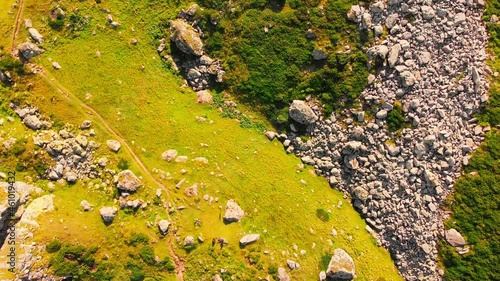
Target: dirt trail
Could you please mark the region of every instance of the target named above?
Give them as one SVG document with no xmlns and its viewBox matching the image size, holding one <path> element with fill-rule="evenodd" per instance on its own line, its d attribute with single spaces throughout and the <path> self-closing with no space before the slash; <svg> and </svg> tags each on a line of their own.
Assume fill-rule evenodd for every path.
<svg viewBox="0 0 500 281">
<path fill-rule="evenodd" d="M 168 188 L 156 179 L 149 171 L 144 164 L 122 136 L 111 127 L 101 115 L 91 107 L 79 99 L 54 78 L 49 78 L 47 74 L 49 72 L 41 66 L 30 63 L 32 69 L 36 69 L 38 74 L 45 78 L 48 83 L 53 86 L 67 99 L 78 103 L 78 105 L 85 109 L 89 115 L 95 116 L 106 129 L 108 133 L 118 140 L 130 154 L 146 175 L 155 183 L 163 189 L 169 201 L 171 197 Z M 178 256 L 177 256 L 174 250 L 175 235 L 173 231 L 170 231 L 168 244 L 169 246 L 170 255 L 173 259 L 177 278 L 182 281 L 184 280 L 185 262 Z M 12 40 L 11 52 L 15 55 L 16 42 L 23 15 L 25 3 L 25 0 L 20 0 L 19 6 L 19 10 L 16 17 L 16 23 Z M 169 213 L 168 208 L 166 211 L 168 219 L 171 224 L 171 229 L 175 228 L 174 222 Z"/>
<path fill-rule="evenodd" d="M 156 179 L 149 171 L 144 164 L 122 136 L 111 127 L 101 115 L 91 107 L 83 102 L 61 85 L 54 79 L 49 79 L 46 70 L 42 68 L 43 71 L 38 73 L 45 78 L 47 82 L 53 86 L 65 97 L 69 100 L 76 102 L 87 111 L 87 114 L 97 117 L 102 125 L 104 125 L 109 134 L 110 134 L 123 145 L 143 171 L 150 179 L 163 189 L 169 200 L 170 196 L 168 188 Z M 172 257 L 173 257 L 176 269 L 176 275 L 179 280 L 184 280 L 183 275 L 185 268 L 183 260 L 175 254 L 174 247 L 175 236 L 172 230 L 170 233 L 169 249 Z M 175 228 L 174 221 L 171 219 L 168 208 L 166 211 L 168 218 L 171 223 L 171 229 Z"/>
<path fill-rule="evenodd" d="M 24 12 L 25 0 L 20 0 L 19 4 L 19 8 L 18 12 L 16 16 L 15 26 L 13 34 L 12 39 L 11 51 L 14 56 L 16 47 L 15 43 L 17 39 L 18 33 L 21 25 L 23 12 Z"/>
</svg>

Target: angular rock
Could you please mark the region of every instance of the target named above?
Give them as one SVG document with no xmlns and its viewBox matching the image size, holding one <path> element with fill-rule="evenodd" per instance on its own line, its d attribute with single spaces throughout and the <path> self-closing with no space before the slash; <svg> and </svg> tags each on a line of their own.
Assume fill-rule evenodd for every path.
<svg viewBox="0 0 500 281">
<path fill-rule="evenodd" d="M 39 33 L 37 29 L 30 27 L 32 28 L 28 28 L 28 33 L 29 31 L 30 36 L 35 42 L 39 43 L 43 43 L 43 36 Z"/>
<path fill-rule="evenodd" d="M 199 91 L 196 93 L 197 99 L 196 103 L 201 104 L 212 104 L 213 102 L 213 98 L 211 94 L 206 90 L 201 90 L 203 91 Z"/>
<path fill-rule="evenodd" d="M 162 159 L 168 162 L 170 162 L 176 158 L 178 154 L 177 150 L 173 149 L 169 149 L 162 153 L 161 158 L 162 156 Z"/>
<path fill-rule="evenodd" d="M 256 242 L 256 241 L 260 239 L 260 234 L 248 234 L 250 235 L 245 235 L 245 236 L 241 238 L 239 242 L 242 247 Z"/>
<path fill-rule="evenodd" d="M 142 186 L 142 184 L 140 180 L 135 175 L 131 170 L 125 170 L 118 173 L 118 174 L 115 178 L 115 183 L 118 189 L 122 191 L 131 192 L 135 192 L 138 188 Z"/>
<path fill-rule="evenodd" d="M 88 201 L 84 200 L 82 201 L 81 201 L 80 205 L 83 209 L 85 211 L 91 211 L 93 207 Z"/>
<path fill-rule="evenodd" d="M 291 281 L 291 279 L 287 273 L 285 268 L 281 267 L 279 267 L 278 270 L 278 281 Z"/>
<path fill-rule="evenodd" d="M 186 237 L 185 237 L 183 246 L 184 245 L 186 247 L 188 247 L 194 245 L 195 240 L 193 236 L 188 236 Z"/>
<path fill-rule="evenodd" d="M 102 219 L 105 224 L 109 224 L 113 222 L 115 216 L 118 211 L 119 210 L 115 207 L 103 207 L 99 210 Z"/>
<path fill-rule="evenodd" d="M 115 140 L 108 140 L 107 139 L 106 144 L 108 147 L 109 148 L 114 152 L 118 152 L 121 147 L 121 143 L 119 141 Z"/>
<path fill-rule="evenodd" d="M 197 33 L 195 29 L 184 20 L 182 19 L 171 20 L 170 23 L 171 39 L 182 52 L 193 55 L 198 56 L 203 56 L 203 44 L 198 33 Z"/>
<path fill-rule="evenodd" d="M 28 115 L 23 119 L 23 123 L 29 128 L 33 130 L 37 130 L 41 129 L 42 125 L 42 123 L 39 118 L 35 115 Z"/>
<path fill-rule="evenodd" d="M 292 119 L 299 123 L 307 125 L 312 123 L 318 119 L 317 115 L 316 115 L 312 109 L 305 101 L 299 100 L 294 100 L 290 106 L 289 110 L 289 114 Z"/>
<path fill-rule="evenodd" d="M 288 266 L 290 270 L 296 270 L 300 269 L 300 265 L 296 262 L 292 260 L 289 259 L 286 261 Z"/>
<path fill-rule="evenodd" d="M 164 219 L 158 222 L 158 226 L 159 230 L 162 235 L 166 235 L 170 225 L 170 222 Z"/>
<path fill-rule="evenodd" d="M 244 216 L 244 212 L 241 208 L 234 200 L 230 199 L 227 203 L 225 209 L 224 222 L 226 223 L 239 222 Z"/>
<path fill-rule="evenodd" d="M 21 55 L 26 59 L 28 60 L 45 52 L 46 51 L 40 48 L 35 44 L 30 42 L 26 42 L 21 44 L 17 46 L 17 48 L 20 54 Z"/>
<path fill-rule="evenodd" d="M 463 237 L 456 229 L 452 228 L 453 229 L 446 230 L 445 233 L 445 237 L 447 241 L 450 245 L 455 247 L 459 247 L 463 246 L 467 244 L 464 238 Z"/>
<path fill-rule="evenodd" d="M 333 280 L 351 280 L 355 278 L 355 267 L 354 262 L 351 256 L 346 252 L 342 249 L 338 248 L 334 250 L 334 254 L 331 259 L 327 269 L 326 273 L 329 278 Z"/>
<path fill-rule="evenodd" d="M 312 53 L 314 60 L 318 60 L 317 61 L 326 59 L 327 57 L 328 59 L 328 53 L 327 55 L 324 51 L 320 50 L 314 50 Z"/>
<path fill-rule="evenodd" d="M 404 71 L 400 74 L 401 76 L 402 83 L 404 87 L 409 87 L 413 86 L 416 82 L 415 76 L 409 71 Z"/>
</svg>

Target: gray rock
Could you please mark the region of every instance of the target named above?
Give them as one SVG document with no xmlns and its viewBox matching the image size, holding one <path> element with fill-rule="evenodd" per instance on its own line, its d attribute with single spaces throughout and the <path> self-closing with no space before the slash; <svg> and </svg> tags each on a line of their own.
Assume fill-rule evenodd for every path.
<svg viewBox="0 0 500 281">
<path fill-rule="evenodd" d="M 191 186 L 186 188 L 185 191 L 186 196 L 190 197 L 194 197 L 198 196 L 198 186 L 199 185 L 195 184 Z"/>
<path fill-rule="evenodd" d="M 430 20 L 434 18 L 435 16 L 435 11 L 432 7 L 424 5 L 424 6 L 421 7 L 422 15 L 422 17 L 426 20 Z"/>
<path fill-rule="evenodd" d="M 90 120 L 84 120 L 80 126 L 80 129 L 89 129 L 91 127 L 92 123 Z"/>
<path fill-rule="evenodd" d="M 328 58 L 328 56 L 324 51 L 320 50 L 314 50 L 312 53 L 314 60 L 324 60 L 324 59 Z"/>
<path fill-rule="evenodd" d="M 388 113 L 387 110 L 381 110 L 376 113 L 376 118 L 379 119 L 384 119 L 386 118 Z"/>
<path fill-rule="evenodd" d="M 125 170 L 123 171 L 122 171 L 116 175 L 114 180 L 117 187 L 119 189 L 122 191 L 131 192 L 136 192 L 138 188 L 142 186 L 142 184 L 140 180 L 135 175 L 131 170 Z"/>
<path fill-rule="evenodd" d="M 461 24 L 466 21 L 466 17 L 465 13 L 457 13 L 456 15 L 455 13 L 454 20 L 454 25 L 457 26 Z"/>
<path fill-rule="evenodd" d="M 384 11 L 385 7 L 385 6 L 383 1 L 380 1 L 376 2 L 370 6 L 370 10 L 374 13 L 380 13 Z"/>
<path fill-rule="evenodd" d="M 198 56 L 203 56 L 203 44 L 198 33 L 197 33 L 195 29 L 184 20 L 182 19 L 171 20 L 170 23 L 171 39 L 182 52 L 193 55 Z"/>
<path fill-rule="evenodd" d="M 281 267 L 279 267 L 278 270 L 278 281 L 291 281 L 291 279 L 287 273 L 285 268 Z"/>
<path fill-rule="evenodd" d="M 447 241 L 450 245 L 455 247 L 459 247 L 463 246 L 467 244 L 464 238 L 463 237 L 456 229 L 452 228 L 453 229 L 446 230 L 445 233 L 445 237 Z"/>
<path fill-rule="evenodd" d="M 43 37 L 37 30 L 37 29 L 31 27 L 31 28 L 28 29 L 30 36 L 35 42 L 39 43 L 43 43 Z"/>
<path fill-rule="evenodd" d="M 98 162 L 97 162 L 100 167 L 105 167 L 107 165 L 108 159 L 105 157 L 103 157 L 99 159 Z"/>
<path fill-rule="evenodd" d="M 178 154 L 177 150 L 173 149 L 169 149 L 162 153 L 161 158 L 162 156 L 162 159 L 168 162 L 170 162 L 176 158 Z"/>
<path fill-rule="evenodd" d="M 106 144 L 108 147 L 109 148 L 114 152 L 118 152 L 121 147 L 121 145 L 119 141 L 115 140 L 108 140 L 107 139 Z"/>
<path fill-rule="evenodd" d="M 65 180 L 69 183 L 73 183 L 76 182 L 77 178 L 77 175 L 73 172 L 67 172 L 64 176 Z"/>
<path fill-rule="evenodd" d="M 88 201 L 84 200 L 82 201 L 81 201 L 80 205 L 83 209 L 83 210 L 87 212 L 87 211 L 91 211 L 93 207 Z"/>
<path fill-rule="evenodd" d="M 289 114 L 292 119 L 299 123 L 307 125 L 312 123 L 317 120 L 317 116 L 311 108 L 305 101 L 299 100 L 294 100 L 290 106 L 289 110 Z"/>
<path fill-rule="evenodd" d="M 62 68 L 60 64 L 57 62 L 53 62 L 52 65 L 54 69 L 59 70 Z"/>
<path fill-rule="evenodd" d="M 227 203 L 225 209 L 224 222 L 226 223 L 239 222 L 244 216 L 244 212 L 241 208 L 235 201 L 231 199 Z"/>
<path fill-rule="evenodd" d="M 394 44 L 396 45 L 392 46 L 389 52 L 388 59 L 387 57 L 388 64 L 390 67 L 394 67 L 398 59 L 401 49 L 401 44 Z"/>
<path fill-rule="evenodd" d="M 398 19 L 398 14 L 392 14 L 388 16 L 387 16 L 385 20 L 386 27 L 389 29 L 393 28 L 396 24 Z"/>
<path fill-rule="evenodd" d="M 327 269 L 326 273 L 329 278 L 333 280 L 351 280 L 355 278 L 355 266 L 352 257 L 348 254 L 342 249 L 338 248 L 334 250 L 334 254 L 331 259 Z"/>
<path fill-rule="evenodd" d="M 196 103 L 201 104 L 212 104 L 213 102 L 213 98 L 211 94 L 207 90 L 197 91 L 196 96 L 197 98 Z"/>
<path fill-rule="evenodd" d="M 101 217 L 105 224 L 109 224 L 113 222 L 115 216 L 118 211 L 119 210 L 115 207 L 102 207 L 99 212 L 100 212 Z"/>
<path fill-rule="evenodd" d="M 404 87 L 409 87 L 413 86 L 416 82 L 415 76 L 409 71 L 404 71 L 399 75 L 401 75 L 402 83 Z"/>
<path fill-rule="evenodd" d="M 177 157 L 176 156 L 175 162 L 180 163 L 186 163 L 188 160 L 188 156 L 181 155 Z"/>
<path fill-rule="evenodd" d="M 185 237 L 183 246 L 184 245 L 186 247 L 188 247 L 194 245 L 195 240 L 193 236 L 188 236 L 186 237 Z"/>
<path fill-rule="evenodd" d="M 28 115 L 23 119 L 23 123 L 29 128 L 33 130 L 38 130 L 42 128 L 42 123 L 39 118 L 35 115 Z"/>
<path fill-rule="evenodd" d="M 250 235 L 245 235 L 245 236 L 241 238 L 239 242 L 241 246 L 245 246 L 256 242 L 256 241 L 260 239 L 260 234 L 248 234 Z"/>
<path fill-rule="evenodd" d="M 300 269 L 300 265 L 296 262 L 292 260 L 288 259 L 287 258 L 287 262 L 286 260 L 288 266 L 290 270 L 296 270 Z"/>
<path fill-rule="evenodd" d="M 163 219 L 158 222 L 158 226 L 159 230 L 162 235 L 166 235 L 170 225 L 170 222 L 166 220 Z"/>
<path fill-rule="evenodd" d="M 271 141 L 275 139 L 277 137 L 277 133 L 276 133 L 272 131 L 267 131 L 264 133 L 267 138 Z"/>
</svg>

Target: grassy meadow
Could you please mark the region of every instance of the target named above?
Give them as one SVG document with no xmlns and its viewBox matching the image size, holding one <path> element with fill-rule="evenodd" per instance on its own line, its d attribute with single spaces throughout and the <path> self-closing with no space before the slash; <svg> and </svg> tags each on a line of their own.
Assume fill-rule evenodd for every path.
<svg viewBox="0 0 500 281">
<path fill-rule="evenodd" d="M 300 167 L 300 159 L 286 154 L 278 141 L 271 142 L 257 129 L 244 129 L 235 119 L 223 118 L 215 106 L 195 104 L 195 93 L 182 86 L 182 79 L 172 73 L 157 55 L 155 37 L 160 32 L 158 25 L 175 16 L 181 5 L 172 1 L 103 1 L 99 5 L 94 2 L 27 0 L 24 14 L 45 37 L 45 53 L 32 61 L 44 67 L 45 76 L 27 75 L 10 96 L 39 107 L 41 112 L 57 122 L 78 125 L 85 119 L 92 120 L 96 135 L 93 139 L 102 144 L 95 157 L 107 156 L 110 160 L 108 167 L 116 169 L 120 158 L 126 159 L 134 173 L 141 177 L 146 186 L 130 197 L 143 199 L 152 203 L 147 209 L 135 212 L 120 210 L 111 226 L 104 226 L 97 212 L 101 206 L 115 204 L 116 198 L 112 184 L 80 182 L 70 186 L 57 184 L 54 190 L 45 189 L 46 182 L 40 181 L 46 193 L 54 193 L 56 211 L 44 215 L 33 239 L 41 245 L 56 239 L 62 243 L 99 248 L 93 255 L 98 264 L 103 266 L 101 273 L 113 280 L 175 280 L 175 275 L 166 268 L 148 264 L 147 245 L 151 246 L 160 260 L 169 257 L 168 238 L 162 238 L 153 224 L 166 216 L 169 203 L 176 209 L 170 214 L 175 223 L 171 230 L 176 232 L 175 251 L 185 262 L 184 280 L 209 280 L 218 272 L 224 279 L 249 280 L 275 276 L 277 267 L 286 267 L 286 259 L 296 260 L 302 267 L 290 273 L 294 280 L 315 280 L 336 247 L 343 248 L 355 259 L 357 280 L 401 280 L 388 252 L 379 246 L 365 229 L 365 223 L 340 192 L 330 189 L 325 179 L 315 175 L 313 169 Z M 82 103 L 89 105 L 101 115 L 115 132 L 126 141 L 156 179 L 168 188 L 170 196 L 162 195 L 163 202 L 155 202 L 156 184 L 139 166 L 124 145 L 116 155 L 110 152 L 104 144 L 105 140 L 115 137 L 96 116 L 87 113 Z M 57 31 L 49 26 L 51 9 L 57 5 L 63 7 L 68 15 L 77 14 L 75 24 L 88 15 L 88 24 L 74 25 Z M 221 220 L 226 202 L 233 198 L 246 212 L 241 222 L 225 225 Z M 175 149 L 190 158 L 187 163 L 164 162 L 159 155 L 167 149 Z M 238 246 L 239 238 L 248 233 L 259 233 L 262 237 L 257 243 L 242 249 Z M 39 265 L 50 265 L 49 269 L 53 271 L 61 267 L 56 253 L 45 254 Z M 187 235 L 204 238 L 205 242 L 186 249 L 182 244 Z M 100 11 L 100 7 L 110 9 L 112 17 L 122 25 L 114 30 L 106 21 L 106 14 Z M 150 241 L 135 246 L 130 243 L 132 233 L 144 233 Z M 198 183 L 199 196 L 191 198 L 184 195 L 184 188 Z M 95 211 L 83 213 L 78 204 L 85 199 L 95 206 Z M 211 247 L 213 237 L 223 237 L 230 243 L 224 247 Z M 255 112 L 247 112 L 254 120 L 266 124 L 262 116 Z M 23 28 L 19 34 L 20 42 L 29 35 Z M 207 164 L 191 161 L 197 157 L 207 158 Z M 328 217 L 317 215 L 319 208 L 329 213 Z M 52 61 L 58 62 L 63 69 L 52 69 Z M 204 123 L 196 121 L 196 115 L 208 118 Z M 203 199 L 204 194 L 215 199 L 211 203 Z M 79 269 L 85 276 L 85 264 L 79 264 Z M 174 186 L 184 179 L 184 183 L 179 190 Z M 137 39 L 138 45 L 129 44 L 132 39 Z M 331 235 L 332 229 L 338 231 L 336 236 Z M 34 83 L 26 92 L 28 83 Z M 176 210 L 183 205 L 185 210 Z"/>
</svg>

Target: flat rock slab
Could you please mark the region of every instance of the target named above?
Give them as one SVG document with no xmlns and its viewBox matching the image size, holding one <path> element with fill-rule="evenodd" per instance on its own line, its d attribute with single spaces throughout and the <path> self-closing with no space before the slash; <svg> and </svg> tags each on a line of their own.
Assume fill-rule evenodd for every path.
<svg viewBox="0 0 500 281">
<path fill-rule="evenodd" d="M 245 236 L 241 238 L 239 242 L 242 247 L 243 247 L 250 244 L 254 243 L 260 239 L 260 234 L 248 234 L 250 235 L 245 235 Z"/>
</svg>

